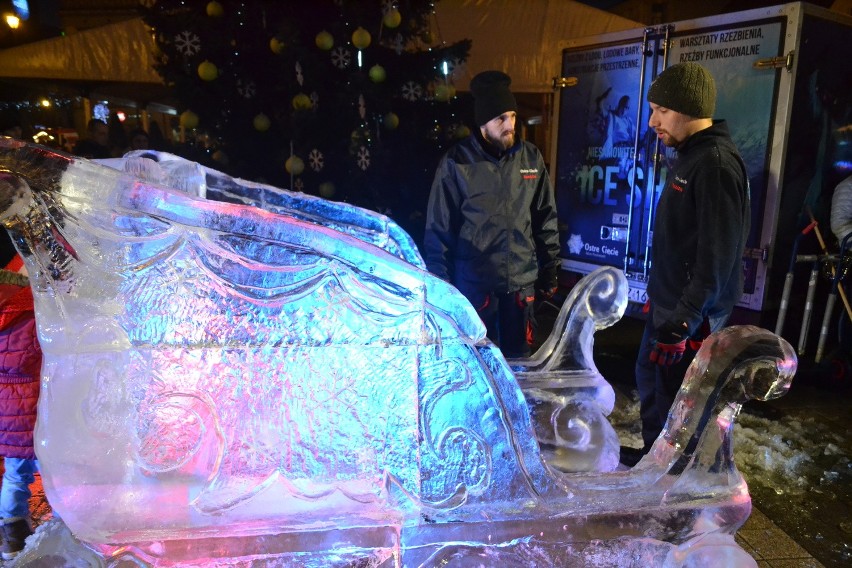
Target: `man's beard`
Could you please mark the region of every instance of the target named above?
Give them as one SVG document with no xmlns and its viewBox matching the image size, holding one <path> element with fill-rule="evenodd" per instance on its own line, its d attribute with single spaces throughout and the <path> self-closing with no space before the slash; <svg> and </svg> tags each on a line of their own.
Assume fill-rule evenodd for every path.
<svg viewBox="0 0 852 568">
<path fill-rule="evenodd" d="M 510 149 L 514 145 L 515 137 L 515 133 L 511 131 L 502 134 L 498 139 L 489 135 L 488 140 L 491 144 L 500 149 L 504 151 Z"/>
</svg>

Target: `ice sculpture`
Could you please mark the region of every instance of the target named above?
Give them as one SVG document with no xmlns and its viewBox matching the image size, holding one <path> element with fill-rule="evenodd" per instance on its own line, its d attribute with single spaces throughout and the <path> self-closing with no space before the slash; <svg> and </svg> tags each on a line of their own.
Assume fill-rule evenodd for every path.
<svg viewBox="0 0 852 568">
<path fill-rule="evenodd" d="M 626 281 L 618 271 L 605 269 L 586 278 L 563 308 L 555 334 L 531 359 L 507 362 L 486 336 L 473 308 L 453 287 L 422 270 L 406 236 L 376 216 L 340 204 L 266 199 L 282 190 L 250 184 L 171 158 L 148 164 L 141 155 L 111 167 L 0 137 L 0 219 L 12 235 L 31 275 L 45 363 L 36 436 L 47 498 L 82 545 L 65 557 L 97 556 L 102 565 L 185 566 L 508 566 L 715 565 L 755 565 L 731 537 L 751 511 L 748 491 L 731 458 L 731 428 L 742 402 L 783 395 L 796 369 L 795 353 L 785 341 L 757 327 L 731 327 L 707 339 L 696 359 L 664 431 L 650 455 L 632 470 L 610 472 L 614 443 L 605 425 L 610 392 L 591 362 L 592 332 L 622 316 Z M 24 558 L 59 554 L 41 541 Z M 213 201 L 210 188 L 230 193 L 239 204 Z M 549 445 L 543 454 L 534 433 Z"/>
</svg>

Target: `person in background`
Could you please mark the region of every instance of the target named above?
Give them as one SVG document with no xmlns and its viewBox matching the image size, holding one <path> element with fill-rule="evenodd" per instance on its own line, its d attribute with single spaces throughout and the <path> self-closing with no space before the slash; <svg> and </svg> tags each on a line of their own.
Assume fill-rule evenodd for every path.
<svg viewBox="0 0 852 568">
<path fill-rule="evenodd" d="M 87 136 L 76 144 L 73 151 L 74 155 L 90 159 L 106 159 L 112 157 L 111 151 L 109 147 L 109 139 L 108 126 L 104 121 L 97 119 L 91 119 L 87 126 Z"/>
<path fill-rule="evenodd" d="M 852 237 L 848 236 L 852 233 L 852 174 L 841 181 L 835 188 L 833 193 L 830 214 L 830 227 L 838 242 L 839 247 L 846 247 L 843 251 L 844 256 L 848 257 L 852 248 Z M 841 309 L 838 322 L 838 353 L 845 357 L 852 355 L 852 324 L 845 309 Z M 842 279 L 837 285 L 843 286 Z"/>
<path fill-rule="evenodd" d="M 14 138 L 20 140 L 23 136 L 22 122 L 18 113 L 11 110 L 4 110 L 0 115 L 0 135 Z"/>
<path fill-rule="evenodd" d="M 555 293 L 557 286 L 559 244 L 554 194 L 542 155 L 533 144 L 516 138 L 517 103 L 509 88 L 512 79 L 501 71 L 485 71 L 475 76 L 471 83 L 477 127 L 469 137 L 453 146 L 439 162 L 430 193 L 424 239 L 425 263 L 431 272 L 455 285 L 477 310 L 487 329 L 487 336 L 510 358 L 529 356 L 534 337 L 533 304 L 536 294 L 548 298 Z"/>
<path fill-rule="evenodd" d="M 149 137 L 147 132 L 141 128 L 136 128 L 131 130 L 128 137 L 129 139 L 129 151 L 138 150 L 145 150 L 149 149 Z"/>
<path fill-rule="evenodd" d="M 36 334 L 33 296 L 23 264 L 6 230 L 0 228 L 0 274 L 0 454 L 4 459 L 4 471 L 0 488 L 0 554 L 4 560 L 13 559 L 23 550 L 26 538 L 32 534 L 29 500 L 31 493 L 29 486 L 34 482 L 38 464 L 34 454 L 33 439 L 40 385 L 41 351 Z M 19 137 L 22 130 L 20 123 L 3 125 L 3 135 Z"/>
<path fill-rule="evenodd" d="M 844 240 L 852 231 L 852 174 L 840 182 L 836 187 L 832 196 L 832 201 L 830 215 L 830 226 L 832 231 L 837 239 L 839 244 L 842 245 Z M 847 244 L 847 249 L 852 247 L 852 238 Z"/>
<path fill-rule="evenodd" d="M 665 69 L 651 84 L 647 96 L 651 109 L 649 125 L 663 144 L 677 150 L 677 156 L 659 200 L 654 225 L 651 266 L 647 288 L 649 311 L 635 367 L 644 445 L 640 454 L 621 459 L 627 465 L 647 453 L 662 430 L 689 363 L 704 337 L 725 325 L 743 291 L 743 255 L 750 228 L 750 191 L 746 168 L 723 120 L 713 120 L 716 97 L 715 81 L 706 68 L 694 63 L 681 63 Z"/>
</svg>

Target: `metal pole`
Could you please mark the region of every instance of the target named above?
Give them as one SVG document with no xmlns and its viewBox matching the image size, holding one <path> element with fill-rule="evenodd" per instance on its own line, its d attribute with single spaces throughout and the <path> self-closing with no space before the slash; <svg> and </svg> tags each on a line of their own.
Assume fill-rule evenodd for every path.
<svg viewBox="0 0 852 568">
<path fill-rule="evenodd" d="M 806 338 L 810 325 L 813 309 L 813 302 L 819 271 L 819 262 L 815 260 L 810 274 L 807 293 L 799 339 L 798 347 L 797 351 L 799 355 L 803 355 L 805 351 Z"/>
<path fill-rule="evenodd" d="M 655 144 L 653 155 L 653 167 L 654 175 L 650 176 L 649 184 L 650 194 L 649 210 L 643 267 L 643 276 L 646 278 L 650 267 L 650 259 L 651 239 L 654 215 L 656 208 L 656 204 L 655 193 L 653 189 L 656 182 L 656 174 L 660 166 L 659 149 L 659 140 L 657 137 Z M 668 59 L 670 34 L 672 29 L 671 24 L 663 27 L 665 31 L 663 43 L 663 69 L 666 68 Z"/>
<path fill-rule="evenodd" d="M 626 234 L 624 262 L 623 270 L 626 274 L 629 270 L 629 255 L 633 214 L 634 209 L 635 195 L 634 186 L 638 166 L 639 146 L 642 111 L 642 99 L 643 95 L 646 69 L 646 57 L 648 54 L 648 40 L 649 34 L 653 32 L 653 28 L 645 28 L 643 35 L 642 53 L 636 121 L 636 125 L 634 137 L 633 172 L 633 179 L 629 180 L 630 186 L 630 195 Z"/>
</svg>

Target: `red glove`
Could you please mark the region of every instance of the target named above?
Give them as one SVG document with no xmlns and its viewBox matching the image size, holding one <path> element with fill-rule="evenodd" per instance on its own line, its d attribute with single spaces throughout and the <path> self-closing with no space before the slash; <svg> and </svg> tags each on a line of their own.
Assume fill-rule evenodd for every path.
<svg viewBox="0 0 852 568">
<path fill-rule="evenodd" d="M 653 340 L 653 347 L 649 357 L 650 361 L 660 366 L 669 366 L 678 363 L 683 357 L 686 347 L 686 339 L 687 329 L 686 324 L 676 324 L 666 323 L 656 331 L 656 336 Z"/>
<path fill-rule="evenodd" d="M 697 352 L 703 344 L 703 340 L 707 338 L 711 333 L 710 326 L 708 318 L 705 317 L 699 330 L 693 336 L 688 339 L 688 344 L 689 348 Z"/>
<path fill-rule="evenodd" d="M 558 286 L 553 286 L 552 288 L 546 289 L 541 289 L 537 290 L 537 295 L 539 300 L 546 301 L 552 299 L 558 290 Z"/>
</svg>

